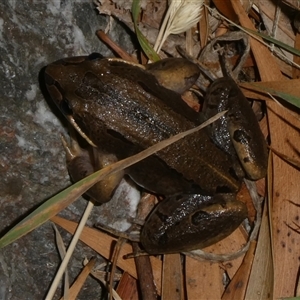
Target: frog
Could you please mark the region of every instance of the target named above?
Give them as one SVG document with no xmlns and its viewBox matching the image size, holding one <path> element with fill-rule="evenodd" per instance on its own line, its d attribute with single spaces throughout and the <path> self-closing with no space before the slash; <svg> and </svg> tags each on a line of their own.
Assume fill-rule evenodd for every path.
<svg viewBox="0 0 300 300">
<path fill-rule="evenodd" d="M 148 254 L 175 253 L 204 248 L 217 242 L 231 234 L 247 217 L 247 209 L 244 203 L 236 200 L 236 194 L 240 188 L 243 176 L 256 180 L 265 176 L 267 167 L 267 149 L 265 140 L 250 106 L 235 82 L 229 78 L 216 79 L 209 88 L 205 98 L 205 112 L 199 113 L 190 108 L 181 98 L 180 93 L 194 84 L 199 76 L 200 70 L 195 64 L 184 58 L 169 58 L 147 66 L 143 66 L 112 58 L 105 58 L 97 53 L 92 55 L 61 59 L 47 66 L 45 70 L 45 79 L 47 88 L 52 99 L 67 118 L 78 125 L 80 133 L 88 138 L 92 145 L 100 149 L 102 156 L 113 155 L 115 160 L 123 159 L 178 133 L 192 128 L 200 124 L 214 112 L 226 109 L 228 116 L 221 119 L 210 127 L 190 135 L 126 169 L 124 173 L 145 190 L 166 197 L 163 201 L 159 202 L 145 222 L 140 235 L 140 240 L 143 247 Z M 94 197 L 95 201 L 101 203 L 109 201 L 109 194 L 114 191 L 112 186 L 105 197 Z M 167 71 L 171 76 L 160 75 Z"/>
</svg>

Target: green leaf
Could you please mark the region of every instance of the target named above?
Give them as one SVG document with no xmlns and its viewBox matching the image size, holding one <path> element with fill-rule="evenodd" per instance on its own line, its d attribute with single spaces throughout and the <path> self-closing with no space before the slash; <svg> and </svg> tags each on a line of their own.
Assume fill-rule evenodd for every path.
<svg viewBox="0 0 300 300">
<path fill-rule="evenodd" d="M 276 45 L 295 55 L 300 56 L 300 50 L 299 50 L 284 43 L 273 38 L 269 36 L 258 32 L 244 27 L 242 27 L 245 31 L 258 36 Z"/>
<path fill-rule="evenodd" d="M 138 40 L 142 49 L 150 60 L 154 62 L 157 61 L 161 60 L 160 59 L 159 55 L 155 52 L 153 48 L 149 43 L 138 27 L 138 20 L 140 12 L 140 0 L 133 0 L 132 7 L 132 13 L 134 24 L 135 29 Z"/>
<path fill-rule="evenodd" d="M 279 97 L 293 105 L 299 108 L 300 108 L 300 98 L 283 92 L 281 92 L 274 90 L 270 90 L 270 93 Z"/>
<path fill-rule="evenodd" d="M 298 96 L 287 93 L 278 89 L 277 91 L 277 89 L 262 85 L 264 84 L 260 82 L 256 83 L 252 83 L 248 82 L 250 83 L 242 84 L 240 85 L 252 89 L 256 91 L 262 92 L 266 94 L 268 94 L 268 93 L 274 96 L 277 96 L 291 104 L 299 108 L 300 108 L 300 99 Z M 267 81 L 266 86 L 268 83 Z M 288 81 L 287 84 L 289 83 Z"/>
</svg>

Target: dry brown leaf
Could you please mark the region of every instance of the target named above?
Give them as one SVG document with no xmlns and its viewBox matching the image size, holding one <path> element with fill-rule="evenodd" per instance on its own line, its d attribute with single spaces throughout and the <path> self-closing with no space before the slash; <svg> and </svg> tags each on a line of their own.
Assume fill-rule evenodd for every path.
<svg viewBox="0 0 300 300">
<path fill-rule="evenodd" d="M 295 35 L 292 27 L 290 18 L 286 15 L 284 11 L 281 11 L 280 15 L 279 16 L 277 32 L 276 36 L 273 38 L 275 38 L 291 46 L 293 46 L 293 41 L 295 37 Z M 278 5 L 278 3 L 271 1 L 255 1 L 259 8 L 261 17 L 263 18 L 264 25 L 265 25 L 268 33 L 270 34 L 272 30 L 274 19 L 275 12 L 276 8 Z"/>
<path fill-rule="evenodd" d="M 229 0 L 213 0 L 213 2 L 220 13 L 234 22 L 237 23 L 238 21 L 237 15 L 235 13 L 231 4 L 231 1 Z"/>
<path fill-rule="evenodd" d="M 177 254 L 168 254 L 164 255 L 163 265 L 162 286 L 162 300 L 167 300 L 171 299 L 176 300 L 182 300 L 184 296 L 183 278 L 181 262 L 181 257 L 179 253 Z"/>
<path fill-rule="evenodd" d="M 126 272 L 124 272 L 119 283 L 117 288 L 116 291 L 118 294 L 122 299 L 139 300 L 137 280 L 131 276 Z"/>
<path fill-rule="evenodd" d="M 186 282 L 187 298 L 192 300 L 193 299 L 209 300 L 214 299 L 221 299 L 221 296 L 224 290 L 224 286 L 222 282 L 223 272 L 218 263 L 213 263 L 205 261 L 198 261 L 190 257 L 186 256 L 186 262 L 185 266 L 186 270 Z"/>
<path fill-rule="evenodd" d="M 76 299 L 77 296 L 82 288 L 82 287 L 95 264 L 96 260 L 95 258 L 92 258 L 88 263 L 83 269 L 69 290 L 69 299 Z M 62 296 L 61 300 L 65 299 Z"/>
<path fill-rule="evenodd" d="M 273 299 L 272 295 L 273 283 L 273 273 L 272 256 L 271 249 L 270 232 L 269 223 L 266 203 L 264 209 L 259 236 L 252 268 L 248 283 L 245 300 L 250 300 L 255 299 L 260 300 L 269 299 Z"/>
<path fill-rule="evenodd" d="M 274 298 L 286 297 L 291 296 L 294 290 L 298 271 L 298 259 L 300 256 L 300 246 L 299 235 L 291 230 L 286 226 L 287 222 L 299 219 L 299 213 L 286 199 L 297 202 L 300 197 L 300 187 L 298 183 L 300 180 L 300 176 L 299 172 L 277 157 L 273 155 L 273 185 L 274 189 L 270 197 L 272 200 L 272 210 L 273 212 L 271 222 L 273 231 L 274 277 Z M 269 100 L 268 104 L 268 116 L 272 147 L 288 155 L 292 155 L 292 148 L 283 141 L 288 140 L 293 141 L 296 148 L 300 148 L 299 132 L 296 128 L 300 128 L 300 123 L 297 119 L 292 117 L 287 111 Z M 257 41 L 251 39 L 251 46 L 262 81 L 281 81 L 283 78 L 277 65 L 269 51 Z M 254 30 L 254 27 L 241 7 L 238 1 L 232 1 L 232 4 L 239 18 L 241 25 Z M 292 124 L 296 127 L 294 128 L 288 124 Z"/>
<path fill-rule="evenodd" d="M 202 15 L 199 22 L 199 34 L 201 50 L 207 43 L 209 34 L 209 22 L 208 11 L 206 7 L 207 6 L 203 6 L 203 9 L 201 13 Z M 209 0 L 205 0 L 205 4 L 207 5 L 209 4 Z"/>
<path fill-rule="evenodd" d="M 167 8 L 167 1 L 163 1 L 147 0 L 147 5 L 142 15 L 142 22 L 154 28 L 159 29 L 162 20 L 164 15 Z"/>
<path fill-rule="evenodd" d="M 247 288 L 248 279 L 250 272 L 254 256 L 255 246 L 256 248 L 256 242 L 252 241 L 250 244 L 249 250 L 247 252 L 241 265 L 241 266 L 227 287 L 225 292 L 221 300 L 240 299 L 244 299 L 245 292 Z"/>
<path fill-rule="evenodd" d="M 242 228 L 242 226 L 241 226 L 237 229 L 230 235 L 225 239 L 212 246 L 205 248 L 205 251 L 215 253 L 235 253 L 239 251 L 242 247 L 243 245 L 247 243 L 247 236 L 245 236 L 245 232 Z M 225 261 L 225 266 L 227 273 L 230 278 L 232 278 L 240 266 L 242 262 L 244 255 L 242 255 L 236 259 L 229 261 Z M 222 281 L 222 278 L 219 279 Z"/>
<path fill-rule="evenodd" d="M 107 259 L 111 259 L 111 251 L 113 246 L 117 239 L 110 236 L 98 230 L 87 227 L 85 227 L 82 234 L 80 239 L 86 244 Z M 118 267 L 127 272 L 135 278 L 137 278 L 136 267 L 133 259 L 125 259 L 123 258 L 126 254 L 132 253 L 132 247 L 128 244 L 124 244 L 120 252 L 120 256 L 118 260 Z M 152 266 L 153 274 L 158 293 L 160 293 L 161 289 L 161 278 L 162 262 L 158 259 L 152 256 L 150 258 Z M 77 223 L 65 219 L 57 216 L 54 216 L 51 220 L 72 234 L 76 231 Z"/>
</svg>

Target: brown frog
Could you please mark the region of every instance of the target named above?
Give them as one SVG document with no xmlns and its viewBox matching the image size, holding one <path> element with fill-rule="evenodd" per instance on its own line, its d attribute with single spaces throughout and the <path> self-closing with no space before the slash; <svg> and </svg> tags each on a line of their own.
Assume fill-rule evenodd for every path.
<svg viewBox="0 0 300 300">
<path fill-rule="evenodd" d="M 129 168 L 125 171 L 137 184 L 154 193 L 166 195 L 166 199 L 160 202 L 146 221 L 141 233 L 141 242 L 148 253 L 170 253 L 206 247 L 229 235 L 247 216 L 247 210 L 244 204 L 234 199 L 241 183 L 241 174 L 245 171 L 248 177 L 254 180 L 265 176 L 267 161 L 266 145 L 258 124 L 247 101 L 233 80 L 229 78 L 223 78 L 214 82 L 208 90 L 206 98 L 206 111 L 204 117 L 187 106 L 182 100 L 180 94 L 169 89 L 175 86 L 178 92 L 182 92 L 183 87 L 189 88 L 197 79 L 199 75 L 198 67 L 185 59 L 166 59 L 148 67 L 131 64 L 119 59 L 106 59 L 96 54 L 89 56 L 63 59 L 47 66 L 45 73 L 47 88 L 52 98 L 67 118 L 75 121 L 94 144 L 101 148 L 102 154 L 113 154 L 116 159 L 122 159 L 169 137 L 198 125 L 216 111 L 228 109 L 228 118 L 222 120 L 208 129 L 192 134 Z M 176 85 L 172 76 L 160 76 L 166 69 L 171 69 L 172 75 L 174 67 L 177 71 Z M 109 200 L 108 196 L 95 200 L 102 203 Z M 220 130 L 226 137 L 223 141 L 216 132 Z M 237 161 L 237 156 L 242 162 L 243 170 Z M 217 103 L 220 98 L 221 104 Z"/>
</svg>

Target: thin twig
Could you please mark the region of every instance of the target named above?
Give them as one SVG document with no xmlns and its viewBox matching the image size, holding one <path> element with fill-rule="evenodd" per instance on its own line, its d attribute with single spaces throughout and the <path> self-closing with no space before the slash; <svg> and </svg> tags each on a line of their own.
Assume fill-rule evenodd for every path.
<svg viewBox="0 0 300 300">
<path fill-rule="evenodd" d="M 68 263 L 72 255 L 83 229 L 90 214 L 94 206 L 93 202 L 89 201 L 84 213 L 71 242 L 64 258 L 55 277 L 53 282 L 45 299 L 47 300 L 51 300 L 53 297 L 60 281 Z"/>
<path fill-rule="evenodd" d="M 208 6 L 204 4 L 205 7 L 209 10 L 211 14 L 219 17 L 220 18 L 225 20 L 232 25 L 236 27 L 242 31 L 246 33 L 253 38 L 258 41 L 265 46 L 270 49 L 270 44 L 267 43 L 262 40 L 262 38 L 257 36 L 246 30 L 242 27 L 232 21 L 219 13 Z M 274 49 L 274 53 L 281 59 L 287 63 L 296 67 L 300 69 L 300 65 L 299 65 L 291 60 L 287 57 L 281 53 L 276 49 Z"/>
<path fill-rule="evenodd" d="M 137 60 L 128 53 L 118 45 L 112 40 L 110 38 L 104 31 L 100 30 L 99 29 L 96 33 L 97 37 L 103 42 L 107 45 L 114 51 L 123 59 L 127 61 L 131 61 L 132 62 L 137 63 Z"/>
</svg>

